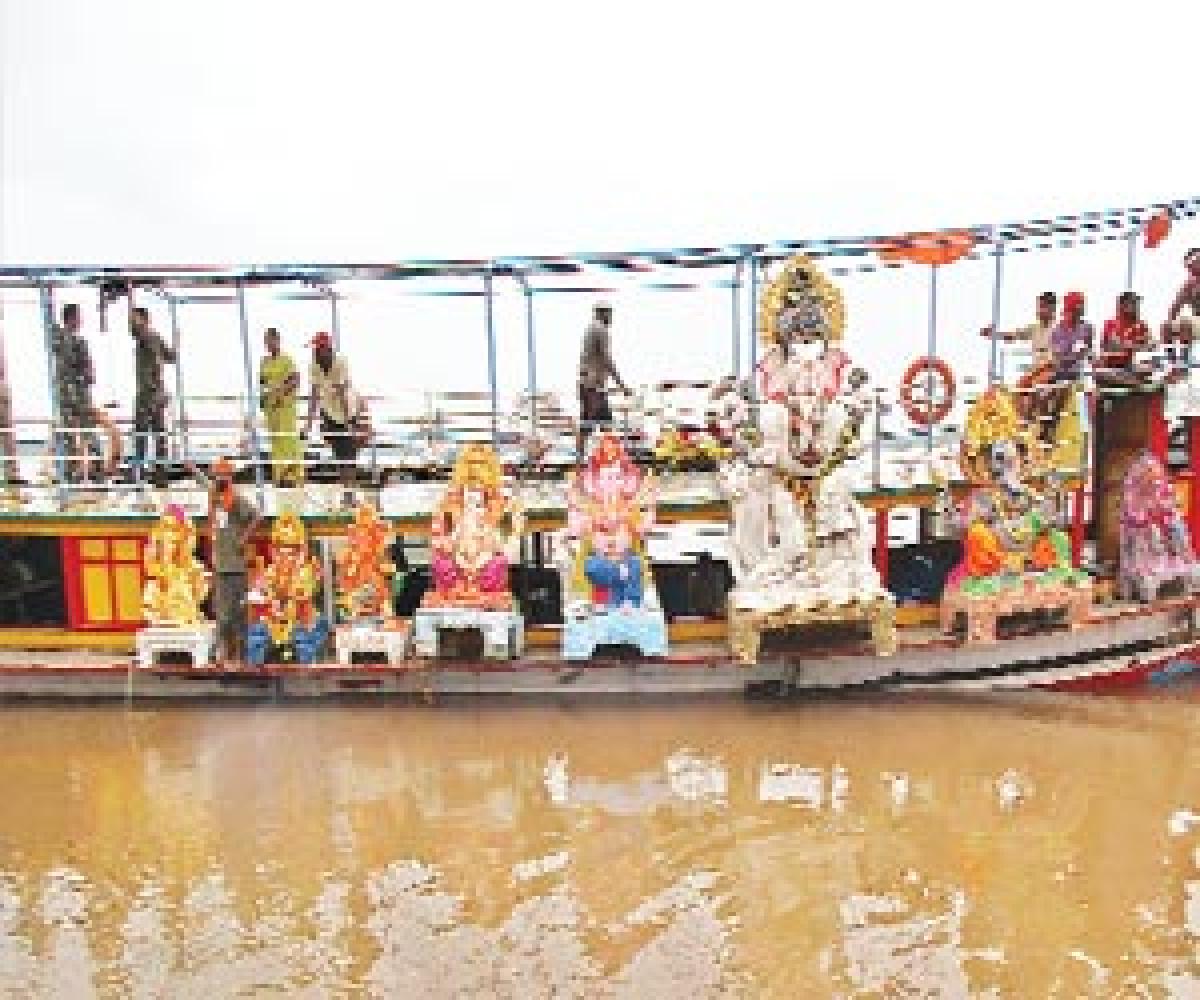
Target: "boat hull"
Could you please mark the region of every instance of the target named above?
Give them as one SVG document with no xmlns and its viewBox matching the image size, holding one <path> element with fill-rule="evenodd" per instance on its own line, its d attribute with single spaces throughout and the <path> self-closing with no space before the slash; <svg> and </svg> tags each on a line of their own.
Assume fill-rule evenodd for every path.
<svg viewBox="0 0 1200 1000">
<path fill-rule="evenodd" d="M 1019 636 L 980 646 L 939 637 L 902 643 L 894 656 L 877 658 L 868 648 L 804 650 L 741 667 L 724 650 L 647 660 L 600 660 L 581 663 L 534 657 L 504 662 L 414 662 L 402 666 L 321 664 L 237 670 L 161 666 L 140 670 L 128 659 L 70 663 L 23 663 L 0 666 L 0 699 L 118 698 L 132 700 L 177 699 L 297 699 L 405 697 L 430 700 L 456 696 L 495 696 L 578 699 L 609 696 L 654 697 L 761 694 L 780 696 L 857 690 L 930 690 L 985 691 L 1030 688 L 1083 691 L 1114 690 L 1166 682 L 1191 674 L 1193 658 L 1200 663 L 1200 639 L 1193 639 L 1194 601 L 1149 608 L 1131 608 L 1076 629 Z"/>
</svg>

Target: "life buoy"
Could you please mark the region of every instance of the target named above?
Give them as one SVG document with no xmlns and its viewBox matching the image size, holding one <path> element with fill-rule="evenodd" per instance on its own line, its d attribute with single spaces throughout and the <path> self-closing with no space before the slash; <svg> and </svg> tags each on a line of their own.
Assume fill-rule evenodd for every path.
<svg viewBox="0 0 1200 1000">
<path fill-rule="evenodd" d="M 941 358 L 922 357 L 911 363 L 902 376 L 899 391 L 899 401 L 910 421 L 918 426 L 927 427 L 935 425 L 945 419 L 954 406 L 956 394 L 956 382 L 950 366 Z M 922 383 L 930 373 L 940 381 L 940 401 L 936 386 L 933 392 L 934 402 L 924 399 L 919 401 L 914 398 L 914 392 L 918 384 Z"/>
</svg>

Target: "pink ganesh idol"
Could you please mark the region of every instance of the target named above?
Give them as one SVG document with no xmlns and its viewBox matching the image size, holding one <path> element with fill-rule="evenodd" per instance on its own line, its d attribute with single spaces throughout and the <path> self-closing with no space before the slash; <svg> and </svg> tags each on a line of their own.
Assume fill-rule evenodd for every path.
<svg viewBox="0 0 1200 1000">
<path fill-rule="evenodd" d="M 1124 481 L 1120 519 L 1120 561 L 1118 587 L 1122 596 L 1138 596 L 1145 600 L 1153 600 L 1162 586 L 1175 583 L 1190 591 L 1200 584 L 1200 571 L 1176 496 L 1161 462 L 1150 451 L 1144 451 L 1131 464 Z"/>
<path fill-rule="evenodd" d="M 645 586 L 645 565 L 642 553 L 644 536 L 654 522 L 648 482 L 629 458 L 619 440 L 611 434 L 603 434 L 596 440 L 587 463 L 572 487 L 569 499 L 568 532 L 581 541 L 571 590 L 589 592 L 593 603 L 610 608 L 637 608 L 643 605 Z"/>
<path fill-rule="evenodd" d="M 519 532 L 519 514 L 510 508 L 502 489 L 500 464 L 494 452 L 486 445 L 471 443 L 463 447 L 456 461 L 447 493 L 433 517 L 431 533 L 432 557 L 432 588 L 423 600 L 423 608 L 457 607 L 484 610 L 511 610 L 513 600 L 509 588 L 509 561 L 505 549 L 509 536 Z"/>
</svg>

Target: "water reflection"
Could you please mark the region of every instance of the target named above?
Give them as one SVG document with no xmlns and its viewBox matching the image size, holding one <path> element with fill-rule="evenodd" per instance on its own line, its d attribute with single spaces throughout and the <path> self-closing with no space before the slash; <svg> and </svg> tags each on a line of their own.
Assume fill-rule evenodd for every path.
<svg viewBox="0 0 1200 1000">
<path fill-rule="evenodd" d="M 547 997 L 886 996 L 1196 996 L 1200 990 L 1200 751 L 1189 701 L 1027 698 L 988 702 L 839 702 L 799 706 L 705 705 L 579 709 L 423 707 L 172 708 L 157 710 L 11 708 L 0 737 L 0 997 L 449 996 Z"/>
</svg>

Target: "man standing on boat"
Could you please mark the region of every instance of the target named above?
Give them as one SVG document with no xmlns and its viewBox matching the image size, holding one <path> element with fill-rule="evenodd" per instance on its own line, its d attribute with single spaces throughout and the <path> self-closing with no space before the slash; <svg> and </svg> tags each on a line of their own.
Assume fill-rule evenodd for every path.
<svg viewBox="0 0 1200 1000">
<path fill-rule="evenodd" d="M 266 354 L 260 365 L 260 399 L 270 440 L 272 476 L 278 486 L 297 486 L 302 479 L 301 447 L 297 429 L 296 399 L 299 386 L 299 374 L 292 358 L 281 351 L 281 338 L 278 329 L 268 327 L 264 336 Z"/>
<path fill-rule="evenodd" d="M 135 373 L 136 383 L 134 413 L 134 430 L 135 434 L 134 455 L 138 479 L 142 477 L 143 465 L 149 457 L 148 465 L 153 473 L 159 460 L 167 458 L 166 425 L 166 410 L 168 401 L 163 374 L 163 363 L 176 363 L 176 353 L 151 326 L 148 311 L 142 307 L 133 307 L 130 313 L 130 331 L 135 343 Z"/>
<path fill-rule="evenodd" d="M 322 434 L 332 450 L 339 467 L 339 476 L 349 498 L 355 477 L 358 446 L 353 424 L 356 415 L 352 409 L 350 379 L 347 366 L 343 358 L 335 354 L 330 333 L 320 332 L 312 339 L 313 359 L 309 371 L 310 393 L 305 432 L 306 437 L 310 434 L 315 417 L 320 413 Z"/>
<path fill-rule="evenodd" d="M 211 475 L 206 475 L 190 464 L 187 469 L 209 490 L 209 539 L 213 573 L 212 606 L 217 629 L 218 660 L 227 663 L 244 664 L 247 623 L 246 607 L 248 587 L 247 546 L 264 522 L 258 510 L 234 488 L 234 467 L 227 458 L 221 458 L 211 467 Z"/>
<path fill-rule="evenodd" d="M 585 332 L 579 361 L 578 380 L 580 407 L 580 424 L 577 447 L 579 460 L 583 460 L 585 443 L 591 432 L 598 426 L 612 424 L 612 414 L 607 393 L 607 388 L 610 377 L 625 394 L 629 391 L 617 370 L 611 354 L 611 338 L 612 306 L 605 302 L 594 305 L 593 317 Z"/>
<path fill-rule="evenodd" d="M 94 369 L 87 341 L 81 332 L 80 310 L 76 303 L 68 303 L 62 308 L 61 323 L 54 326 L 51 332 L 51 347 L 58 421 L 63 437 L 54 444 L 65 446 L 67 461 L 65 470 L 67 482 L 87 481 L 91 478 L 94 436 L 90 429 L 93 423 L 92 389 L 95 379 Z"/>
</svg>

